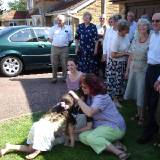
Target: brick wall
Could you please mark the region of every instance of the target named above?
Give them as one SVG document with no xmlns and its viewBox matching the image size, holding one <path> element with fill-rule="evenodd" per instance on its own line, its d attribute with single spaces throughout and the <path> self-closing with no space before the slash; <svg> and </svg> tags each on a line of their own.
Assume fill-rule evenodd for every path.
<svg viewBox="0 0 160 160">
<path fill-rule="evenodd" d="M 90 12 L 92 15 L 92 23 L 93 23 L 97 24 L 99 21 L 99 16 L 100 16 L 102 12 L 101 7 L 101 0 L 97 0 L 88 6 L 77 12 L 79 13 L 75 14 L 75 16 L 79 18 L 81 24 L 83 22 L 83 18 L 82 20 L 83 17 L 83 14 L 86 12 Z"/>
<path fill-rule="evenodd" d="M 118 4 L 114 4 L 111 2 L 108 1 L 110 0 L 107 0 L 106 5 L 106 17 L 107 19 L 111 16 L 116 13 L 120 13 L 120 6 Z"/>
<path fill-rule="evenodd" d="M 83 20 L 82 21 L 83 13 L 87 11 L 91 13 L 93 17 L 92 22 L 93 23 L 97 24 L 98 22 L 99 24 L 99 17 L 106 9 L 106 17 L 107 19 L 112 15 L 116 13 L 120 13 L 122 12 L 123 14 L 124 10 L 123 12 L 124 8 L 123 10 L 124 7 L 123 6 L 118 4 L 114 4 L 111 2 L 109 1 L 111 0 L 106 0 L 106 7 L 104 10 L 104 0 L 97 0 L 91 4 L 78 12 L 78 13 L 74 15 L 79 18 L 81 24 Z"/>
<path fill-rule="evenodd" d="M 109 1 L 111 0 L 106 0 L 106 8 L 104 8 L 104 4 L 105 0 L 96 0 L 96 1 L 87 6 L 79 11 L 77 11 L 79 12 L 73 15 L 79 19 L 79 23 L 82 23 L 83 21 L 82 16 L 83 18 L 83 15 L 86 11 L 91 13 L 93 18 L 92 21 L 92 23 L 98 24 L 99 22 L 99 17 L 105 10 L 106 12 L 106 17 L 107 19 L 112 15 L 115 13 L 119 13 L 124 11 L 123 6 L 117 4 L 113 4 L 113 3 Z M 41 4 L 40 4 L 35 7 L 42 7 L 42 5 L 45 13 L 46 8 L 49 8 L 47 7 L 51 6 L 51 2 L 53 7 L 54 4 L 55 5 L 58 1 L 50 1 L 46 0 L 44 4 L 44 0 L 43 0 Z M 48 20 L 47 25 L 49 25 L 49 21 Z M 53 19 L 53 15 L 52 18 L 50 19 Z"/>
</svg>

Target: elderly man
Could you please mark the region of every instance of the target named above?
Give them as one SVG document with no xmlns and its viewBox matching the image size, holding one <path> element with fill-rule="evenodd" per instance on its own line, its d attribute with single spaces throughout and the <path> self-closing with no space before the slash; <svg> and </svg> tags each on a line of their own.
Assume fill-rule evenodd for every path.
<svg viewBox="0 0 160 160">
<path fill-rule="evenodd" d="M 130 42 L 133 40 L 134 36 L 137 26 L 137 24 L 134 20 L 135 16 L 133 12 L 131 11 L 130 10 L 127 14 L 127 20 L 129 23 L 130 24 L 129 35 Z"/>
<path fill-rule="evenodd" d="M 59 62 L 60 61 L 62 67 L 62 71 L 63 81 L 65 82 L 67 71 L 66 66 L 68 54 L 68 46 L 71 41 L 73 41 L 72 32 L 70 27 L 66 25 L 64 25 L 65 20 L 65 16 L 63 15 L 58 15 L 57 18 L 57 24 L 53 26 L 50 30 L 49 35 L 49 39 L 52 44 L 51 53 L 51 58 L 52 68 L 53 76 L 52 83 L 56 83 L 57 81 L 57 73 Z"/>
<path fill-rule="evenodd" d="M 152 139 L 154 135 L 158 133 L 159 128 L 157 124 L 156 117 L 156 112 L 158 103 L 159 93 L 160 73 L 160 13 L 155 13 L 152 18 L 152 26 L 154 30 L 154 31 L 151 36 L 150 41 L 148 55 L 147 59 L 148 65 L 147 71 L 146 74 L 146 95 L 147 115 L 145 121 L 145 123 L 142 136 L 138 139 L 138 143 L 144 144 L 151 140 Z M 156 88 L 157 90 L 154 89 Z"/>
<path fill-rule="evenodd" d="M 99 25 L 95 26 L 97 27 L 98 35 L 97 53 L 98 63 L 98 74 L 101 75 L 102 73 L 102 76 L 105 80 L 105 62 L 102 62 L 103 49 L 102 44 L 103 46 L 103 40 L 106 29 L 105 19 L 105 15 L 103 13 L 99 18 Z"/>
</svg>

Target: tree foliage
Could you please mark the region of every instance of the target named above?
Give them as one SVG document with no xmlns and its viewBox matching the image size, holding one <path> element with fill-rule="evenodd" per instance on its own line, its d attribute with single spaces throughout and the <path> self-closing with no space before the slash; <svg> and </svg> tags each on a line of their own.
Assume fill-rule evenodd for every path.
<svg viewBox="0 0 160 160">
<path fill-rule="evenodd" d="M 2 0 L 0 0 L 0 16 L 3 12 L 2 5 L 3 4 Z"/>
<path fill-rule="evenodd" d="M 8 2 L 8 5 L 11 10 L 24 11 L 28 10 L 27 9 L 27 1 L 25 0 L 15 0 L 12 2 Z"/>
</svg>

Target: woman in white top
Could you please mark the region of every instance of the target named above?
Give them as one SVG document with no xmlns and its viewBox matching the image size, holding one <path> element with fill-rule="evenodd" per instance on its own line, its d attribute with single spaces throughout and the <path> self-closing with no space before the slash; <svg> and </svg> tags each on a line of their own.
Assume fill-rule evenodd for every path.
<svg viewBox="0 0 160 160">
<path fill-rule="evenodd" d="M 117 106 L 117 107 L 121 107 L 121 105 L 119 103 L 118 98 L 120 98 L 123 96 L 125 89 L 125 85 L 126 85 L 124 77 L 126 69 L 127 63 L 128 53 L 128 49 L 130 45 L 129 36 L 128 38 L 129 27 L 129 23 L 125 20 L 119 20 L 118 25 L 118 32 L 111 45 L 111 56 L 109 59 L 107 70 L 107 83 L 108 91 L 110 95 L 113 99 Z"/>
<path fill-rule="evenodd" d="M 117 34 L 117 24 L 119 19 L 120 21 L 121 17 L 122 16 L 115 14 L 117 15 L 114 15 L 110 17 L 110 21 L 112 26 L 106 29 L 106 30 L 103 42 L 103 61 L 106 61 L 106 65 L 108 62 L 108 60 L 111 55 L 111 45 L 112 41 Z"/>
</svg>

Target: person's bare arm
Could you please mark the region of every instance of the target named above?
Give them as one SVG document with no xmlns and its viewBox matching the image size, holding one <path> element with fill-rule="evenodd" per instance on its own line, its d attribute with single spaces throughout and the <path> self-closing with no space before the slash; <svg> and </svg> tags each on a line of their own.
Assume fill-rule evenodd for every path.
<svg viewBox="0 0 160 160">
<path fill-rule="evenodd" d="M 127 62 L 127 65 L 125 73 L 125 79 L 128 79 L 129 69 L 130 71 L 130 64 L 132 60 L 132 56 L 130 55 Z"/>
<path fill-rule="evenodd" d="M 90 107 L 84 102 L 80 99 L 74 91 L 69 91 L 69 95 L 70 93 L 77 102 L 80 108 L 82 109 L 83 113 L 85 113 L 88 117 L 92 117 L 95 113 L 99 112 L 99 110 L 95 108 Z"/>
<path fill-rule="evenodd" d="M 118 58 L 126 56 L 129 56 L 129 54 L 125 52 L 112 52 L 111 55 L 112 58 Z"/>
<path fill-rule="evenodd" d="M 76 39 L 75 42 L 76 48 L 75 49 L 75 53 L 78 54 L 79 48 L 79 40 Z"/>
<path fill-rule="evenodd" d="M 69 134 L 70 144 L 69 145 L 70 147 L 74 147 L 75 143 L 75 138 L 74 129 L 73 125 L 69 124 L 68 128 Z"/>
<path fill-rule="evenodd" d="M 94 55 L 97 55 L 98 51 L 98 43 L 100 42 L 96 41 L 95 44 Z"/>
<path fill-rule="evenodd" d="M 158 92 L 160 93 L 160 80 L 157 80 L 154 84 L 154 89 Z"/>
<path fill-rule="evenodd" d="M 75 133 L 79 133 L 92 129 L 93 123 L 91 122 L 87 122 L 87 125 L 84 127 L 79 129 L 75 129 L 74 132 Z"/>
</svg>

